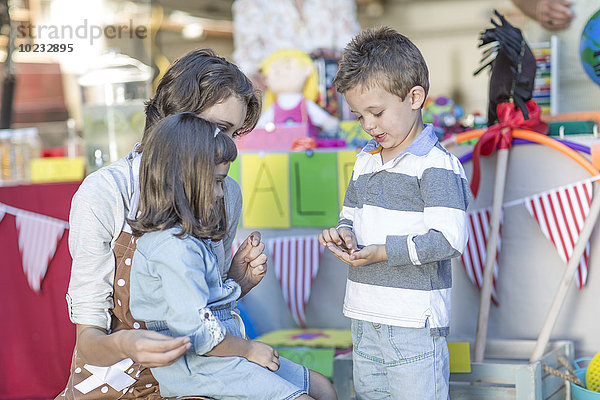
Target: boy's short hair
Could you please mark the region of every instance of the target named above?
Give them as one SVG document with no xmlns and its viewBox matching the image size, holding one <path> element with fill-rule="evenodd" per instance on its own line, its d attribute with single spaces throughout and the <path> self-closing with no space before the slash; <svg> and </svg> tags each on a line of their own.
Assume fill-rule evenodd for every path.
<svg viewBox="0 0 600 400">
<path fill-rule="evenodd" d="M 240 71 L 238 67 L 217 54 L 212 49 L 196 49 L 189 52 L 171 64 L 157 86 L 155 95 L 146 102 L 146 119 L 144 134 L 149 132 L 160 120 L 170 115 L 183 112 L 190 112 L 198 114 L 231 96 L 235 96 L 247 105 L 247 113 L 242 126 L 233 136 L 241 135 L 250 132 L 255 126 L 261 113 L 261 95 L 253 87 L 249 79 Z"/>
<path fill-rule="evenodd" d="M 416 86 L 424 87 L 426 97 L 429 90 L 428 69 L 425 61 L 419 49 L 406 37 L 389 27 L 367 28 L 353 38 L 343 51 L 338 70 L 334 83 L 338 92 L 343 93 L 358 86 L 369 88 L 376 85 L 381 87 L 404 100 L 410 89 Z"/>
</svg>

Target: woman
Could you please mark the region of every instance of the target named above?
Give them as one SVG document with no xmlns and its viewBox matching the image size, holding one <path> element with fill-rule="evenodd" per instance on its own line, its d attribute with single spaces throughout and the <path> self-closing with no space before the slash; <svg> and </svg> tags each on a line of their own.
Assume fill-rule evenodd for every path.
<svg viewBox="0 0 600 400">
<path fill-rule="evenodd" d="M 77 325 L 77 342 L 74 350 L 70 376 L 66 390 L 56 398 L 160 398 L 157 385 L 148 367 L 169 365 L 183 355 L 190 346 L 188 337 L 174 338 L 142 329 L 145 325 L 134 320 L 129 311 L 129 268 L 135 244 L 125 218 L 135 217 L 139 195 L 139 165 L 141 154 L 134 149 L 128 156 L 91 174 L 86 178 L 73 198 L 71 207 L 69 245 L 73 261 L 67 299 L 71 321 Z M 159 83 L 154 97 L 146 103 L 145 135 L 163 118 L 178 112 L 191 111 L 216 124 L 222 132 L 232 137 L 246 133 L 253 129 L 260 114 L 260 101 L 249 80 L 237 67 L 217 55 L 211 50 L 193 50 L 174 62 Z M 232 178 L 226 177 L 224 201 L 229 223 L 225 237 L 214 245 L 221 273 L 239 283 L 242 289 L 242 296 L 259 282 L 266 272 L 266 256 L 259 232 L 253 232 L 242 244 L 230 263 L 230 250 L 241 211 L 241 189 Z"/>
</svg>

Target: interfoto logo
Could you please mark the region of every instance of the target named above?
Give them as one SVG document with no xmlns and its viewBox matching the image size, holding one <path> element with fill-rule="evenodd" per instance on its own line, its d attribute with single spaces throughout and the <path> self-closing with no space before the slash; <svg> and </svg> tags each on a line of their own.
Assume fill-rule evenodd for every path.
<svg viewBox="0 0 600 400">
<path fill-rule="evenodd" d="M 95 41 L 103 37 L 110 39 L 145 39 L 148 35 L 148 27 L 141 25 L 134 26 L 133 21 L 129 20 L 129 24 L 109 25 L 102 26 L 93 24 L 89 24 L 87 19 L 83 19 L 82 23 L 69 25 L 37 25 L 29 23 L 20 23 L 16 28 L 18 38 L 23 38 L 34 39 L 39 42 L 42 41 L 60 41 L 76 39 L 84 39 L 89 40 L 89 44 L 93 45 Z"/>
</svg>

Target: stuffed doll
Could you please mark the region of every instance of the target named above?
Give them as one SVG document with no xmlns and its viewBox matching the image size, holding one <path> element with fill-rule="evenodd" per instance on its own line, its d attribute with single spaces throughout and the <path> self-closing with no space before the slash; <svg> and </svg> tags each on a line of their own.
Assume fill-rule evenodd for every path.
<svg viewBox="0 0 600 400">
<path fill-rule="evenodd" d="M 258 122 L 257 127 L 267 129 L 275 125 L 291 123 L 303 123 L 307 124 L 310 137 L 317 139 L 319 135 L 319 129 L 325 132 L 337 132 L 339 120 L 331 115 L 315 103 L 317 96 L 317 74 L 311 58 L 306 53 L 293 49 L 288 49 L 275 52 L 261 63 L 261 70 L 265 77 L 267 88 L 265 95 L 265 109 Z"/>
</svg>

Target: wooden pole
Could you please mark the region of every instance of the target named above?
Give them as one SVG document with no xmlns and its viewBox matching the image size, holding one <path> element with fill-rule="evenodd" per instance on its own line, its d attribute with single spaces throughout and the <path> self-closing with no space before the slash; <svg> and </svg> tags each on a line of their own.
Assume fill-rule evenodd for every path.
<svg viewBox="0 0 600 400">
<path fill-rule="evenodd" d="M 590 206 L 590 210 L 578 239 L 563 275 L 562 279 L 556 292 L 551 306 L 539 335 L 529 362 L 534 362 L 540 359 L 543 355 L 561 308 L 566 298 L 567 293 L 575 272 L 580 262 L 581 257 L 584 251 L 600 213 L 600 184 L 596 180 L 593 187 L 593 198 Z"/>
<path fill-rule="evenodd" d="M 491 213 L 490 220 L 490 226 L 486 248 L 486 254 L 483 278 L 483 283 L 480 294 L 480 302 L 476 335 L 474 353 L 474 362 L 483 362 L 486 343 L 487 331 L 487 327 L 489 316 L 493 278 L 493 270 L 496 256 L 504 191 L 507 166 L 508 162 L 509 149 L 501 149 L 497 151 L 497 162 Z"/>
</svg>

